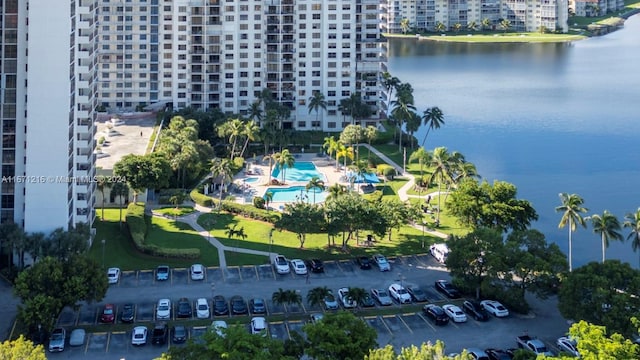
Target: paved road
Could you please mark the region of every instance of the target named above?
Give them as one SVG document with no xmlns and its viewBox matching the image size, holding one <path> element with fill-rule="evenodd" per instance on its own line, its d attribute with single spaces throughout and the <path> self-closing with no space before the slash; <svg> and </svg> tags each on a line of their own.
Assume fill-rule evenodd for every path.
<svg viewBox="0 0 640 360">
<path fill-rule="evenodd" d="M 0 339 L 4 341 L 4 340 L 8 339 L 16 317 L 17 310 L 17 306 L 20 302 L 19 299 L 14 296 L 12 287 L 6 282 L 4 278 L 0 278 L 0 304 L 3 304 L 0 307 Z"/>
</svg>

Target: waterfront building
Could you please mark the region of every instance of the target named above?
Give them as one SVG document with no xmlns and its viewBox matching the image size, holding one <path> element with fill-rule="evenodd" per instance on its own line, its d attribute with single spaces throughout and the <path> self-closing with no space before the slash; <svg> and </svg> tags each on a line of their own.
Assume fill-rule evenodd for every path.
<svg viewBox="0 0 640 360">
<path fill-rule="evenodd" d="M 380 9 L 378 0 L 321 1 L 315 0 L 250 0 L 235 2 L 216 0 L 138 0 L 116 1 L 100 0 L 99 15 L 100 25 L 98 30 L 99 100 L 101 107 L 111 111 L 130 111 L 154 104 L 179 109 L 189 107 L 203 110 L 217 108 L 226 113 L 245 115 L 264 89 L 269 89 L 277 101 L 290 109 L 290 117 L 283 122 L 283 127 L 303 130 L 320 129 L 337 132 L 352 120 L 339 110 L 340 101 L 356 93 L 371 107 L 373 115 L 362 124 L 374 124 L 383 118 L 381 107 L 382 87 L 378 75 L 386 69 L 386 44 L 379 25 Z M 316 91 L 325 95 L 326 109 L 309 112 L 308 100 Z"/>
<path fill-rule="evenodd" d="M 90 180 L 95 175 L 94 134 L 95 107 L 97 103 L 95 78 L 96 16 L 97 0 L 70 0 L 65 6 L 55 5 L 49 0 L 0 0 L 0 118 L 2 125 L 2 168 L 0 223 L 15 222 L 29 232 L 49 232 L 59 227 L 69 229 L 81 222 L 92 224 L 94 217 L 93 207 L 95 183 Z"/>
<path fill-rule="evenodd" d="M 622 10 L 625 6 L 624 0 L 569 0 L 569 9 L 576 16 L 595 17 Z"/>
</svg>

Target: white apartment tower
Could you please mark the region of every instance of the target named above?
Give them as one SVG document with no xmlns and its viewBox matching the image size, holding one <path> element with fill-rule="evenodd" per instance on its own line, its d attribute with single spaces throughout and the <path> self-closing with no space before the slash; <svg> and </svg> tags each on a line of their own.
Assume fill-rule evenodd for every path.
<svg viewBox="0 0 640 360">
<path fill-rule="evenodd" d="M 92 224 L 94 216 L 93 205 L 95 184 L 90 180 L 94 174 L 95 159 L 93 152 L 95 94 L 95 74 L 96 0 L 72 0 L 64 2 L 45 0 L 0 0 L 0 65 L 0 120 L 2 124 L 2 173 L 0 222 L 16 222 L 29 232 L 41 231 L 47 233 L 59 227 L 67 229 L 80 222 Z"/>
<path fill-rule="evenodd" d="M 191 107 L 204 110 L 214 108 L 233 114 L 245 114 L 264 88 L 269 89 L 276 100 L 291 109 L 291 116 L 282 126 L 303 130 L 310 129 L 339 130 L 347 123 L 338 108 L 341 100 L 359 92 L 363 101 L 370 105 L 375 114 L 365 122 L 373 125 L 381 118 L 380 101 L 382 87 L 379 81 L 379 73 L 386 70 L 386 41 L 381 37 L 379 0 L 146 0 L 100 0 L 99 15 L 99 103 L 110 110 L 129 110 L 155 103 L 165 103 L 175 108 Z M 318 91 L 324 94 L 328 108 L 309 113 L 308 102 L 313 93 Z"/>
</svg>

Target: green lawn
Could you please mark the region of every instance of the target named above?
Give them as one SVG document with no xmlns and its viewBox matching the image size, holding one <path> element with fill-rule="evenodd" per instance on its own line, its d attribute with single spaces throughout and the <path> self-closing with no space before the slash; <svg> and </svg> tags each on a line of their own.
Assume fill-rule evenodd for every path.
<svg viewBox="0 0 640 360">
<path fill-rule="evenodd" d="M 201 250 L 201 255 L 197 262 L 199 262 L 206 266 L 219 266 L 219 261 L 217 249 L 188 225 L 178 221 L 163 218 L 153 217 L 151 225 L 146 238 L 146 242 L 162 247 L 169 248 L 197 248 Z M 182 262 L 189 265 L 196 261 L 188 260 Z"/>
<path fill-rule="evenodd" d="M 180 206 L 176 208 L 171 206 L 172 207 L 167 207 L 159 209 L 154 209 L 153 211 L 160 214 L 167 216 L 171 216 L 176 217 L 183 216 L 191 213 L 195 211 L 194 207 L 188 206 Z"/>
</svg>

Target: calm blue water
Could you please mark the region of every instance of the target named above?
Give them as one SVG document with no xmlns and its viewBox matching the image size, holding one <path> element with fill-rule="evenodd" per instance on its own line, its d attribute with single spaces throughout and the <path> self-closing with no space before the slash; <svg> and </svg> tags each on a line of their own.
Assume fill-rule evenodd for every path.
<svg viewBox="0 0 640 360">
<path fill-rule="evenodd" d="M 354 183 L 379 183 L 380 181 L 377 175 L 372 173 L 367 174 L 359 175 L 356 174 L 351 171 L 347 171 L 347 174 L 346 174 L 348 182 L 351 182 L 352 177 L 355 177 L 355 181 L 352 182 Z"/>
<path fill-rule="evenodd" d="M 544 232 L 548 240 L 556 242 L 567 252 L 567 229 L 557 229 L 560 216 L 554 209 L 559 203 L 558 192 L 577 193 L 583 197 L 590 215 L 608 209 L 620 218 L 640 207 L 640 70 L 640 16 L 635 16 L 627 21 L 624 29 L 602 37 L 589 39 L 569 44 L 460 44 L 390 39 L 389 71 L 402 81 L 412 83 L 418 111 L 436 105 L 444 111 L 446 125 L 430 133 L 425 145 L 428 150 L 440 146 L 459 151 L 475 164 L 483 178 L 489 181 L 504 180 L 515 184 L 519 190 L 519 196 L 532 202 L 541 218 L 533 227 Z M 575 231 L 573 246 L 574 267 L 601 258 L 600 239 L 590 228 Z M 637 266 L 639 254 L 634 254 L 629 243 L 614 242 L 607 251 L 607 258 L 617 258 Z M 417 134 L 420 142 L 427 130 L 423 128 Z M 623 230 L 625 239 L 629 231 Z"/>
<path fill-rule="evenodd" d="M 312 162 L 295 162 L 293 168 L 290 168 L 285 165 L 286 170 L 285 177 L 285 181 L 302 182 L 306 182 L 310 181 L 313 177 L 317 177 L 326 182 L 324 175 L 320 173 Z M 280 175 L 281 169 L 278 165 L 272 170 L 272 177 L 280 180 Z"/>
<path fill-rule="evenodd" d="M 304 186 L 294 186 L 289 188 L 269 187 L 265 192 L 265 194 L 269 192 L 273 193 L 272 202 L 285 202 L 289 203 L 303 200 L 302 201 L 310 203 L 316 203 L 324 202 L 328 194 L 327 192 L 319 189 L 312 189 L 306 190 Z M 315 198 L 313 197 L 315 192 Z"/>
<path fill-rule="evenodd" d="M 243 178 L 243 182 L 249 183 L 253 183 L 259 180 L 259 178 L 257 177 L 248 177 L 244 179 Z"/>
</svg>

